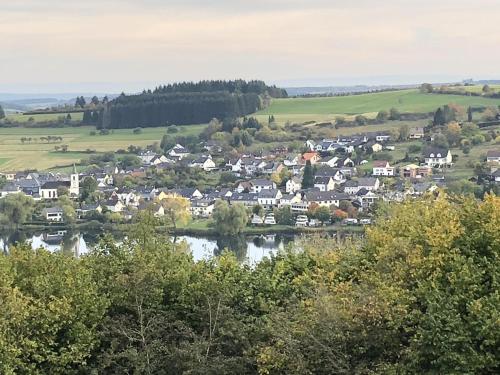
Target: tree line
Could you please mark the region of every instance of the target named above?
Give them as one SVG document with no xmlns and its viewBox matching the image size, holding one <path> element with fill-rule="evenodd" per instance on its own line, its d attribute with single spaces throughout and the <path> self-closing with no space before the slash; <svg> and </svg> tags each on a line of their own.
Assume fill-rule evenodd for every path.
<svg viewBox="0 0 500 375">
<path fill-rule="evenodd" d="M 126 128 L 164 126 L 170 124 L 184 125 L 209 122 L 213 118 L 241 117 L 254 112 L 264 107 L 268 96 L 275 97 L 285 97 L 287 92 L 272 86 L 266 86 L 264 82 L 258 81 L 203 81 L 196 83 L 181 83 L 157 87 L 154 91 L 149 90 L 137 95 L 121 95 L 106 106 L 99 121 L 99 125 L 104 128 Z"/>
<path fill-rule="evenodd" d="M 153 93 L 158 94 L 158 93 L 203 92 L 219 92 L 226 91 L 230 93 L 241 93 L 243 94 L 252 93 L 260 95 L 267 94 L 272 97 L 277 98 L 283 98 L 288 96 L 286 90 L 271 86 L 266 85 L 265 82 L 257 80 L 248 81 L 240 80 L 229 81 L 221 80 L 205 80 L 198 82 L 185 82 L 159 86 L 154 89 Z"/>
<path fill-rule="evenodd" d="M 184 243 L 176 244 L 156 234 L 153 228 L 157 220 L 147 211 L 129 233 L 128 239 L 118 245 L 108 236 L 88 255 L 77 259 L 62 253 L 54 253 L 20 244 L 0 259 L 0 372 L 4 374 L 26 373 L 38 374 L 304 374 L 496 374 L 500 368 L 498 316 L 500 277 L 498 230 L 500 223 L 500 198 L 488 195 L 484 201 L 442 195 L 380 208 L 375 226 L 367 232 L 364 241 L 339 241 L 323 238 L 312 238 L 300 244 L 301 251 L 284 251 L 251 267 L 241 264 L 228 252 L 212 259 L 194 262 Z M 230 211 L 223 211 L 225 220 L 233 217 Z"/>
</svg>

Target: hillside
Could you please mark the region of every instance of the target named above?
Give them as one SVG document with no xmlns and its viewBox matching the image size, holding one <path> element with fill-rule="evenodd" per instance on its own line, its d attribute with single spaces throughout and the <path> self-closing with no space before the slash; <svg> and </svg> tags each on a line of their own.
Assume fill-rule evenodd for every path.
<svg viewBox="0 0 500 375">
<path fill-rule="evenodd" d="M 500 105 L 500 99 L 493 99 L 478 97 L 472 97 L 460 95 L 428 94 L 421 93 L 416 89 L 407 90 L 334 97 L 296 98 L 274 99 L 269 107 L 257 113 L 257 115 L 292 115 L 292 117 L 299 115 L 314 115 L 319 118 L 321 115 L 342 114 L 350 115 L 353 114 L 366 114 L 375 113 L 381 110 L 388 110 L 393 107 L 402 112 L 429 112 L 433 111 L 438 107 L 446 104 L 453 103 L 464 106 L 485 106 Z"/>
</svg>

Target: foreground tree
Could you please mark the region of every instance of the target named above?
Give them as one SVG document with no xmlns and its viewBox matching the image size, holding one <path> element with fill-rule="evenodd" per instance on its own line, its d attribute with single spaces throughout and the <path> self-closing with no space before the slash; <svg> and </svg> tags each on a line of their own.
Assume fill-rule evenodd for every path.
<svg viewBox="0 0 500 375">
<path fill-rule="evenodd" d="M 140 219 L 120 245 L 107 235 L 90 254 L 80 259 L 23 246 L 12 248 L 9 256 L 0 256 L 0 374 L 333 374 L 497 374 L 500 365 L 498 317 L 500 272 L 500 198 L 487 195 L 482 202 L 469 198 L 439 195 L 380 208 L 374 226 L 367 230 L 363 241 L 311 237 L 299 243 L 295 251 L 283 251 L 251 267 L 238 262 L 233 254 L 223 252 L 220 257 L 194 262 L 185 243 L 175 243 L 155 233 L 156 218 L 150 212 L 140 212 Z M 231 207 L 223 202 L 216 212 L 232 224 Z"/>
</svg>

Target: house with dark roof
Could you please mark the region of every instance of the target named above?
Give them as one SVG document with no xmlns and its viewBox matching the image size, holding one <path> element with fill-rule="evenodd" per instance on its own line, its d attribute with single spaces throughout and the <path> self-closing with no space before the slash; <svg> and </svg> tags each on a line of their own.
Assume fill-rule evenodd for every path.
<svg viewBox="0 0 500 375">
<path fill-rule="evenodd" d="M 40 188 L 40 195 L 42 199 L 58 199 L 59 196 L 58 191 L 61 188 L 65 188 L 69 190 L 69 189 L 71 185 L 70 181 L 48 181 L 42 184 Z"/>
<path fill-rule="evenodd" d="M 217 167 L 215 163 L 210 155 L 204 156 L 206 155 L 202 155 L 193 160 L 189 165 L 190 167 L 195 168 L 200 168 L 204 170 L 205 171 L 211 171 L 215 169 Z"/>
<path fill-rule="evenodd" d="M 279 200 L 282 196 L 282 194 L 280 190 L 276 189 L 265 189 L 257 193 L 257 198 L 258 204 L 265 208 L 270 209 L 278 205 L 279 201 Z"/>
<path fill-rule="evenodd" d="M 238 203 L 242 204 L 247 207 L 250 207 L 254 206 L 258 204 L 258 194 L 250 193 L 234 193 L 229 199 L 230 204 L 231 203 Z"/>
<path fill-rule="evenodd" d="M 336 185 L 335 181 L 332 176 L 326 177 L 320 176 L 316 176 L 314 180 L 314 187 L 320 190 L 321 191 L 333 191 Z"/>
<path fill-rule="evenodd" d="M 452 157 L 451 153 L 449 149 L 433 147 L 430 147 L 425 150 L 423 154 L 424 161 L 426 165 L 432 168 L 440 168 L 450 166 L 452 165 Z"/>
<path fill-rule="evenodd" d="M 180 160 L 189 155 L 189 151 L 183 146 L 179 144 L 176 144 L 173 148 L 169 150 L 168 154 L 170 157 L 177 158 Z"/>
<path fill-rule="evenodd" d="M 333 205 L 339 207 L 340 201 L 345 200 L 349 200 L 349 196 L 345 194 L 332 191 L 308 190 L 303 195 L 303 201 L 307 203 L 309 207 L 313 203 L 317 204 L 320 206 L 325 206 L 329 207 Z"/>
<path fill-rule="evenodd" d="M 51 207 L 47 208 L 42 209 L 42 216 L 48 221 L 58 222 L 62 222 L 64 221 L 63 216 L 64 212 L 62 208 L 60 207 Z"/>
<path fill-rule="evenodd" d="M 379 189 L 380 185 L 380 180 L 377 178 L 373 178 L 370 177 L 366 178 L 360 178 L 356 180 L 348 180 L 344 185 L 344 192 L 347 194 L 354 195 L 358 193 L 361 189 L 365 189 L 368 191 L 375 191 Z"/>
<path fill-rule="evenodd" d="M 422 127 L 413 127 L 409 129 L 409 139 L 420 139 L 424 137 L 425 135 L 424 128 Z"/>
<path fill-rule="evenodd" d="M 489 150 L 486 155 L 486 162 L 491 163 L 500 163 L 500 150 Z"/>
<path fill-rule="evenodd" d="M 276 183 L 270 180 L 266 179 L 254 179 L 248 182 L 250 182 L 250 192 L 254 193 L 258 193 L 262 191 L 263 190 L 267 190 L 276 189 Z"/>
</svg>

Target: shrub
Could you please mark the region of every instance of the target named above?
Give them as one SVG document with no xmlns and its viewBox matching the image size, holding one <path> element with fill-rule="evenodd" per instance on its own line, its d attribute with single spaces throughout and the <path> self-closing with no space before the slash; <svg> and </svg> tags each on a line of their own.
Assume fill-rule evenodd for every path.
<svg viewBox="0 0 500 375">
<path fill-rule="evenodd" d="M 411 153 L 418 153 L 422 150 L 422 146 L 418 145 L 410 145 L 408 149 L 408 152 Z"/>
</svg>

